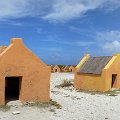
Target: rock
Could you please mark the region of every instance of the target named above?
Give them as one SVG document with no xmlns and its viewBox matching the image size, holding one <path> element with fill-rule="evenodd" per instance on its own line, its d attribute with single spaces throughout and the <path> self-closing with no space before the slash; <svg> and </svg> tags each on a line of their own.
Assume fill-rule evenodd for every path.
<svg viewBox="0 0 120 120">
<path fill-rule="evenodd" d="M 20 111 L 13 111 L 12 113 L 13 115 L 20 114 Z"/>
<path fill-rule="evenodd" d="M 104 119 L 109 119 L 107 117 Z"/>
<path fill-rule="evenodd" d="M 51 112 L 55 112 L 55 109 L 50 109 Z"/>
</svg>

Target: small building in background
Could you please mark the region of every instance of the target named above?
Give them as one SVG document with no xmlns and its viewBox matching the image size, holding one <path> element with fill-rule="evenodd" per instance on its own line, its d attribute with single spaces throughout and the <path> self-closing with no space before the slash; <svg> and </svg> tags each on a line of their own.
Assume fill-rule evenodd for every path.
<svg viewBox="0 0 120 120">
<path fill-rule="evenodd" d="M 51 68 L 51 72 L 60 72 L 61 71 L 59 66 L 57 65 L 52 65 Z"/>
<path fill-rule="evenodd" d="M 19 100 L 22 102 L 31 102 L 29 101 L 36 102 L 48 102 L 50 99 L 50 67 L 48 66 L 44 63 L 31 51 L 24 45 L 21 38 L 12 38 L 9 46 L 4 46 L 0 47 L 0 90 L 0 105 L 4 105 L 7 102 L 11 100 Z"/>
<path fill-rule="evenodd" d="M 70 69 L 70 65 L 68 65 L 64 67 L 64 72 L 70 72 L 69 67 Z"/>
<path fill-rule="evenodd" d="M 71 72 L 75 72 L 76 70 L 75 66 L 72 66 L 72 64 L 69 68 L 70 73 Z"/>
<path fill-rule="evenodd" d="M 112 56 L 108 56 L 92 57 L 88 54 L 83 57 L 83 58 L 77 66 L 76 69 L 77 69 L 75 73 L 74 87 L 77 89 L 89 90 L 100 91 L 108 91 L 112 88 L 120 88 L 120 54 L 115 54 Z"/>
<path fill-rule="evenodd" d="M 75 72 L 76 68 L 74 67 L 76 66 L 68 65 L 64 67 L 63 70 L 65 72 Z"/>
<path fill-rule="evenodd" d="M 64 70 L 65 66 L 63 65 L 62 64 L 60 68 L 62 73 L 63 71 L 64 73 Z"/>
</svg>

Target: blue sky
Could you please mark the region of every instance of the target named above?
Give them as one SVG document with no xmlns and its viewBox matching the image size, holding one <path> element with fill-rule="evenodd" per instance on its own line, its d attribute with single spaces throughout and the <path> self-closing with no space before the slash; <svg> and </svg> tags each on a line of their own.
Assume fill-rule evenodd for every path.
<svg viewBox="0 0 120 120">
<path fill-rule="evenodd" d="M 10 38 L 18 37 L 22 38 L 27 47 L 33 51 L 41 60 L 48 64 L 71 64 L 75 65 L 79 62 L 83 55 L 88 53 L 92 56 L 96 56 L 111 55 L 115 53 L 120 53 L 120 0 L 5 0 L 0 2 L 0 45 L 9 45 Z"/>
</svg>

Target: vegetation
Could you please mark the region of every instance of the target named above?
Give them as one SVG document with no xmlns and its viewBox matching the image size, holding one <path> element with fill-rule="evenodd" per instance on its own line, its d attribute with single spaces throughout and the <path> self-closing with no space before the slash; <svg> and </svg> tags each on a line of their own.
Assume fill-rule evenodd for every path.
<svg viewBox="0 0 120 120">
<path fill-rule="evenodd" d="M 61 88 L 65 87 L 69 87 L 74 85 L 73 84 L 71 81 L 65 80 L 64 80 L 62 84 L 55 86 L 58 88 L 63 87 Z"/>
<path fill-rule="evenodd" d="M 58 103 L 55 101 L 54 102 L 51 98 L 50 103 L 50 105 L 54 106 L 58 109 L 61 109 L 62 106 Z"/>
<path fill-rule="evenodd" d="M 96 91 L 86 90 L 80 90 L 82 89 L 78 90 L 77 92 L 81 92 L 88 93 L 92 95 L 99 94 L 101 94 L 109 96 L 117 96 L 117 94 L 120 94 L 120 90 L 114 90 L 103 92 Z"/>
<path fill-rule="evenodd" d="M 6 105 L 0 105 L 0 111 L 6 112 L 6 111 L 10 110 L 10 106 Z"/>
<path fill-rule="evenodd" d="M 53 101 L 52 99 L 48 102 L 28 102 L 24 103 L 24 106 L 35 107 L 42 107 L 42 108 L 54 106 L 56 109 L 61 109 L 61 105 L 59 104 L 55 101 Z"/>
</svg>

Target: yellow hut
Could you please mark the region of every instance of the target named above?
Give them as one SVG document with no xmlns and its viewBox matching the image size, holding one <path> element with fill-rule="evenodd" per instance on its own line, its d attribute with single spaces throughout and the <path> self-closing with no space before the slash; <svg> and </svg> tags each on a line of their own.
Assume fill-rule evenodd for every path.
<svg viewBox="0 0 120 120">
<path fill-rule="evenodd" d="M 60 67 L 57 65 L 52 65 L 51 67 L 51 71 L 54 72 L 60 72 Z"/>
<path fill-rule="evenodd" d="M 78 65 L 76 67 L 75 78 L 74 85 L 76 89 L 92 90 L 99 91 L 108 91 L 112 88 L 120 88 L 120 54 L 115 54 L 112 56 L 108 56 L 92 57 L 88 54 L 86 55 L 85 55 Z"/>
<path fill-rule="evenodd" d="M 68 65 L 64 67 L 64 72 L 71 72 L 69 70 L 70 66 L 71 65 Z"/>
<path fill-rule="evenodd" d="M 71 72 L 75 72 L 76 68 L 75 67 L 71 65 L 69 68 L 70 73 Z"/>
<path fill-rule="evenodd" d="M 0 49 L 0 105 L 4 105 L 5 104 L 9 101 L 14 100 L 20 100 L 22 103 L 27 102 L 48 102 L 50 99 L 50 67 L 49 67 L 44 63 L 31 51 L 24 45 L 21 38 L 12 38 L 11 41 L 10 45 L 6 46 L 1 46 Z"/>
</svg>

